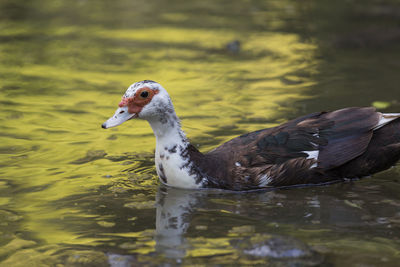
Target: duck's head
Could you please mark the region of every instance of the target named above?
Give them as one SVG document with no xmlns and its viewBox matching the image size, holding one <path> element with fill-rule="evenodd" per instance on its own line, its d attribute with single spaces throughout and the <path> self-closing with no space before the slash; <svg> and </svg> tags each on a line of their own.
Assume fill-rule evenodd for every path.
<svg viewBox="0 0 400 267">
<path fill-rule="evenodd" d="M 133 84 L 128 88 L 123 96 L 121 101 L 118 106 L 119 106 L 114 115 L 102 124 L 102 128 L 109 128 L 117 126 L 128 120 L 135 118 L 139 118 L 149 120 L 163 116 L 166 112 L 173 113 L 173 107 L 169 96 L 165 89 L 158 83 L 150 80 L 144 80 Z"/>
</svg>

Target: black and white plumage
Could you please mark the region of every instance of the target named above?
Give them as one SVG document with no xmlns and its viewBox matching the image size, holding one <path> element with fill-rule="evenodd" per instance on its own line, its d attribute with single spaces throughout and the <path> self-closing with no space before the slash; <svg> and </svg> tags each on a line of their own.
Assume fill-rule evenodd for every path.
<svg viewBox="0 0 400 267">
<path fill-rule="evenodd" d="M 158 83 L 148 80 L 132 84 L 126 92 L 114 116 L 105 122 L 101 127 L 106 128 L 114 127 L 132 118 L 146 119 L 150 124 L 156 137 L 156 150 L 155 154 L 156 170 L 161 182 L 171 186 L 185 188 L 218 188 L 232 190 L 248 190 L 272 187 L 318 184 L 342 181 L 346 179 L 359 178 L 387 169 L 396 163 L 400 157 L 400 113 L 383 114 L 372 108 L 347 108 L 331 112 L 314 113 L 288 122 L 273 128 L 265 129 L 243 135 L 233 139 L 204 155 L 190 144 L 182 130 L 167 91 Z"/>
</svg>

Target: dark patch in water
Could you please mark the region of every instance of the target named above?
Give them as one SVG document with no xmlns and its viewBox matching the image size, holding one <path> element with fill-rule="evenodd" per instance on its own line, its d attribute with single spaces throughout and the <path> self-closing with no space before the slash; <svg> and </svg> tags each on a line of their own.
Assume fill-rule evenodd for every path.
<svg viewBox="0 0 400 267">
<path fill-rule="evenodd" d="M 85 157 L 78 159 L 74 161 L 70 162 L 70 164 L 82 164 L 90 162 L 96 160 L 104 158 L 107 154 L 104 150 L 91 150 L 93 151 L 88 151 Z"/>
</svg>

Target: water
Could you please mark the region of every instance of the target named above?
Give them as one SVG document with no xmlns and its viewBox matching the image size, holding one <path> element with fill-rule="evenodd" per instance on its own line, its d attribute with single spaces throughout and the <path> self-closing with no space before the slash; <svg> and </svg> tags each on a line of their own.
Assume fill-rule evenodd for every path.
<svg viewBox="0 0 400 267">
<path fill-rule="evenodd" d="M 215 191 L 189 191 L 160 187 L 156 177 L 153 156 L 155 140 L 146 121 L 132 121 L 106 131 L 99 127 L 114 111 L 125 89 L 133 82 L 145 79 L 157 80 L 169 91 L 186 133 L 201 151 L 207 151 L 237 135 L 277 124 L 310 112 L 353 106 L 375 105 L 385 112 L 400 112 L 399 41 L 398 23 L 400 7 L 397 1 L 283 1 L 201 1 L 193 2 L 171 1 L 15 1 L 1 0 L 0 6 L 0 266 L 80 266 L 231 265 L 235 264 L 285 266 L 289 265 L 312 266 L 321 265 L 396 266 L 400 258 L 400 168 L 396 167 L 357 182 L 326 186 L 264 192 L 238 193 Z"/>
</svg>

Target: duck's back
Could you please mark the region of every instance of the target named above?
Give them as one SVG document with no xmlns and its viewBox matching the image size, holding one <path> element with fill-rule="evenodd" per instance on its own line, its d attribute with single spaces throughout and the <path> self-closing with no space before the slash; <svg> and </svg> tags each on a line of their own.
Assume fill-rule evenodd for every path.
<svg viewBox="0 0 400 267">
<path fill-rule="evenodd" d="M 400 125 L 399 114 L 384 114 L 376 112 L 374 108 L 347 108 L 341 110 L 311 114 L 288 122 L 279 126 L 246 134 L 233 139 L 206 154 L 199 165 L 209 178 L 209 186 L 237 190 L 255 189 L 259 188 L 313 184 L 318 184 L 339 181 L 345 178 L 353 178 L 365 176 L 392 166 L 400 157 Z"/>
</svg>

